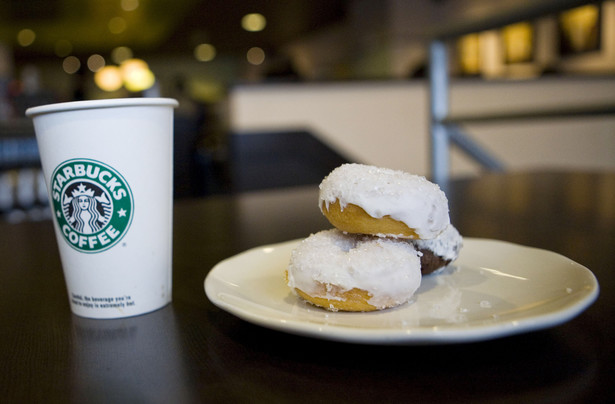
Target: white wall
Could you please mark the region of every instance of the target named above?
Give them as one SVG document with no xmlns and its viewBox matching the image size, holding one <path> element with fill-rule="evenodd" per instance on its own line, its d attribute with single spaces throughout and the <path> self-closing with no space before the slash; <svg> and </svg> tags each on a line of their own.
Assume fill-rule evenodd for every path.
<svg viewBox="0 0 615 404">
<path fill-rule="evenodd" d="M 400 169 L 429 176 L 428 94 L 426 81 L 387 81 L 310 84 L 284 84 L 241 86 L 233 88 L 229 94 L 230 126 L 234 132 L 247 134 L 262 131 L 296 129 L 309 129 L 324 142 L 354 161 Z M 597 118 L 505 123 L 477 124 L 468 128 L 476 139 L 513 170 L 550 167 L 589 170 L 602 169 L 615 170 L 615 116 Z M 615 104 L 615 80 L 608 78 L 547 78 L 539 80 L 510 82 L 473 80 L 456 81 L 452 83 L 451 98 L 451 110 L 457 113 L 497 112 L 530 108 L 550 108 L 560 105 L 603 103 Z M 452 154 L 451 169 L 453 176 L 473 175 L 481 171 L 477 165 L 455 150 Z"/>
</svg>

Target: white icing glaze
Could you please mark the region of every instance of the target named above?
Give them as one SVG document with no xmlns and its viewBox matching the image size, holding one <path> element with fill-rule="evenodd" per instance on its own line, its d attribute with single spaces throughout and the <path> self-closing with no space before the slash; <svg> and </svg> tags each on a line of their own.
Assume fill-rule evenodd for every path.
<svg viewBox="0 0 615 404">
<path fill-rule="evenodd" d="M 444 258 L 442 259 L 453 261 L 457 259 L 463 243 L 462 237 L 454 226 L 451 223 L 443 232 L 434 239 L 426 240 L 412 240 L 412 243 L 418 248 L 432 251 L 435 255 Z"/>
<path fill-rule="evenodd" d="M 410 174 L 406 172 L 360 164 L 345 164 L 336 168 L 320 183 L 319 205 L 321 210 L 338 200 L 342 209 L 350 203 L 362 207 L 371 217 L 378 218 L 388 215 L 412 228 L 422 239 L 429 239 L 434 238 L 445 229 L 450 222 L 447 198 L 437 185 L 429 181 L 424 177 Z"/>
<path fill-rule="evenodd" d="M 417 251 L 411 244 L 401 240 L 380 238 L 362 235 L 350 235 L 335 229 L 321 231 L 312 235 L 301 242 L 292 252 L 288 272 L 288 285 L 292 288 L 298 288 L 309 295 L 334 300 L 340 299 L 328 291 L 323 297 L 318 290 L 318 283 L 334 285 L 345 291 L 357 288 L 369 292 L 372 296 L 368 302 L 377 308 L 383 308 L 392 301 L 397 305 L 407 302 L 419 287 L 421 282 L 420 259 Z"/>
</svg>

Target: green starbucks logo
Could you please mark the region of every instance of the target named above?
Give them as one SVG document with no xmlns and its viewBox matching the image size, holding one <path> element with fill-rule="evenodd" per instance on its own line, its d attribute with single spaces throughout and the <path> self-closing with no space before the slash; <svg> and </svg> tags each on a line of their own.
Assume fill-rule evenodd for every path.
<svg viewBox="0 0 615 404">
<path fill-rule="evenodd" d="M 74 159 L 63 162 L 55 169 L 51 178 L 51 196 L 53 208 L 58 226 L 65 240 L 76 250 L 87 253 L 95 253 L 107 250 L 118 243 L 128 231 L 132 220 L 134 207 L 132 192 L 128 184 L 121 174 L 108 165 L 98 161 L 87 159 Z"/>
</svg>

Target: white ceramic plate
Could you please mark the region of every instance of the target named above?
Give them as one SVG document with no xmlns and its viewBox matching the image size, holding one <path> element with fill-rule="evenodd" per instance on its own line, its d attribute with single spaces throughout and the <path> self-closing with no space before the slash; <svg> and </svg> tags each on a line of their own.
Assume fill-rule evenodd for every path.
<svg viewBox="0 0 615 404">
<path fill-rule="evenodd" d="M 423 277 L 421 286 L 410 303 L 392 309 L 365 313 L 331 312 L 308 304 L 293 294 L 285 283 L 284 274 L 293 248 L 298 244 L 298 240 L 252 249 L 220 262 L 210 271 L 205 280 L 205 294 L 217 306 L 249 322 L 273 329 L 300 335 L 346 342 L 377 344 L 428 344 L 470 342 L 491 339 L 555 326 L 573 318 L 593 303 L 598 296 L 599 288 L 596 278 L 588 269 L 559 254 L 552 252 L 494 240 L 465 238 L 463 248 L 457 261 L 440 272 Z"/>
</svg>

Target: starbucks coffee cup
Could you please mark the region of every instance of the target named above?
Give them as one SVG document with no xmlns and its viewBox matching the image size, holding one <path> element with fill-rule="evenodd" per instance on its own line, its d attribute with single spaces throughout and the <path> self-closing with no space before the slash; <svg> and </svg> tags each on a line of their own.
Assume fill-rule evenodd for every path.
<svg viewBox="0 0 615 404">
<path fill-rule="evenodd" d="M 176 100 L 160 98 L 131 98 L 60 103 L 29 108 L 26 113 L 33 121 L 44 175 L 47 186 L 55 230 L 72 312 L 80 316 L 92 318 L 118 318 L 139 315 L 161 308 L 171 301 L 173 176 L 173 110 L 178 104 Z"/>
</svg>

